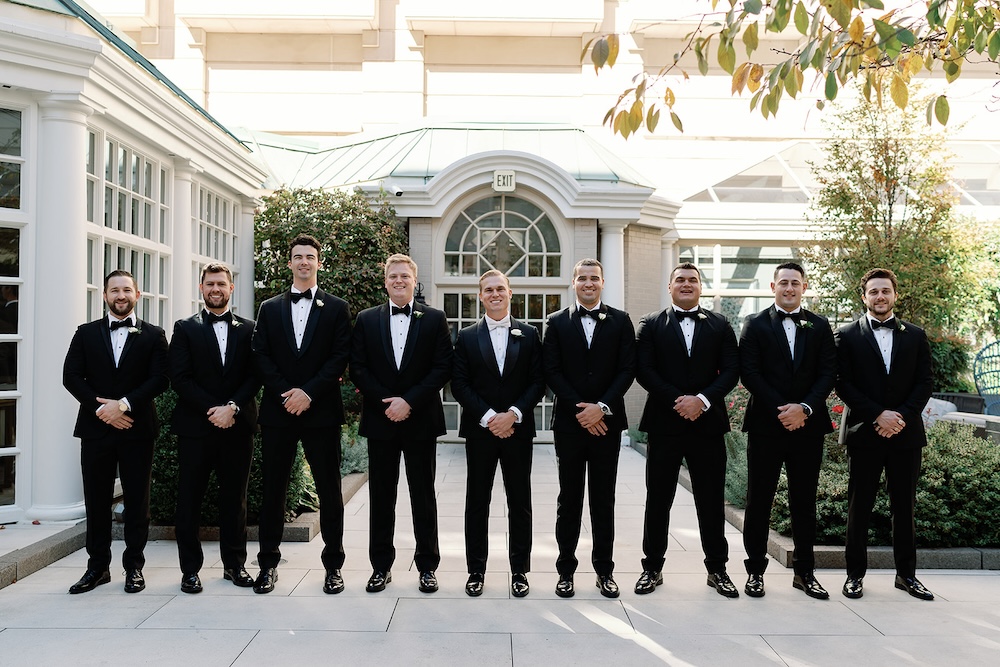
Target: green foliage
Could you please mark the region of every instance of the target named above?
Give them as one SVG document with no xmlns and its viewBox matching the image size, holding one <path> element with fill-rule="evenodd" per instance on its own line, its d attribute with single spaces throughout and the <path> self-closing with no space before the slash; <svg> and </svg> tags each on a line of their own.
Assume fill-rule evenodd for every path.
<svg viewBox="0 0 1000 667">
<path fill-rule="evenodd" d="M 884 90 L 899 109 L 909 106 L 911 81 L 920 74 L 932 75 L 939 67 L 949 84 L 959 78 L 966 58 L 1000 63 L 1000 4 L 995 0 L 966 0 L 962 2 L 925 1 L 912 3 L 919 11 L 872 12 L 884 9 L 882 0 L 775 0 L 767 2 L 766 12 L 762 0 L 722 3 L 711 0 L 711 10 L 697 16 L 697 27 L 684 38 L 680 50 L 656 72 L 640 71 L 605 116 L 604 123 L 626 138 L 644 126 L 654 132 L 661 108 L 666 107 L 677 130 L 684 132 L 674 109 L 675 96 L 668 84 L 681 78 L 688 79 L 693 66 L 702 76 L 709 74 L 711 54 L 720 68 L 730 75 L 732 94 L 751 93 L 750 111 L 759 110 L 765 119 L 775 115 L 784 96 L 795 98 L 807 88 L 805 74 L 822 82 L 823 97 L 815 101 L 819 110 L 850 82 L 859 81 L 866 98 L 881 106 Z M 621 36 L 609 33 L 589 40 L 581 54 L 581 63 L 589 51 L 595 71 L 615 65 L 620 46 Z M 947 123 L 951 108 L 946 94 L 926 99 L 920 111 L 928 123 Z M 738 50 L 745 50 L 746 60 L 740 64 Z"/>
<path fill-rule="evenodd" d="M 367 472 L 368 468 L 368 450 L 367 439 L 358 433 L 359 421 L 355 420 L 345 426 L 342 433 L 341 460 L 341 475 L 345 476 L 352 473 Z"/>
<path fill-rule="evenodd" d="M 935 390 L 939 392 L 975 393 L 975 386 L 971 378 L 970 357 L 973 351 L 972 346 L 967 340 L 957 337 L 942 336 L 929 339 Z"/>
<path fill-rule="evenodd" d="M 407 238 L 384 191 L 373 203 L 361 193 L 302 189 L 276 191 L 263 199 L 264 207 L 255 214 L 255 255 L 256 305 L 287 289 L 290 281 L 289 260 L 289 242 L 300 234 L 311 234 L 322 244 L 321 263 L 318 280 L 321 287 L 348 301 L 354 313 L 385 301 L 383 262 L 390 254 L 407 251 Z"/>
</svg>

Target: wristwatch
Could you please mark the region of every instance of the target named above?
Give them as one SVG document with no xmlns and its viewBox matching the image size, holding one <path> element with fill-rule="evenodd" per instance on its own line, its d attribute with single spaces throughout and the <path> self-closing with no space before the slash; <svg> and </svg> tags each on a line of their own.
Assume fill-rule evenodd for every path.
<svg viewBox="0 0 1000 667">
<path fill-rule="evenodd" d="M 803 409 L 807 417 L 808 417 L 812 416 L 813 412 L 812 408 L 808 405 L 805 403 L 800 403 L 800 405 Z"/>
<path fill-rule="evenodd" d="M 239 406 L 233 401 L 226 402 L 226 406 L 232 408 L 234 412 L 234 416 L 239 414 L 240 410 Z"/>
<path fill-rule="evenodd" d="M 128 405 L 124 400 L 120 400 L 118 403 L 118 409 L 123 413 L 127 412 L 129 410 L 129 406 Z"/>
<path fill-rule="evenodd" d="M 597 403 L 601 410 L 604 415 L 611 416 L 612 412 L 609 406 L 602 402 Z"/>
</svg>

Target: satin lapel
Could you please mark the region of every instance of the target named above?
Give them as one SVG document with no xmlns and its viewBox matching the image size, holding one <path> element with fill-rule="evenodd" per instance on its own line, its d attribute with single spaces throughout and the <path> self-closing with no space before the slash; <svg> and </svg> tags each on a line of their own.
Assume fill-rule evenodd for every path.
<svg viewBox="0 0 1000 667">
<path fill-rule="evenodd" d="M 899 357 L 901 348 L 905 345 L 904 338 L 906 334 L 897 328 L 892 333 L 892 348 L 890 356 L 890 373 L 897 368 L 896 362 Z M 900 324 L 900 322 L 897 317 L 897 324 Z"/>
<path fill-rule="evenodd" d="M 214 331 L 214 324 L 207 322 L 204 318 L 202 311 L 196 316 L 205 338 L 205 342 L 209 350 L 213 350 L 215 353 L 213 356 L 216 366 L 223 369 L 221 353 L 219 347 L 217 338 Z M 231 331 L 229 337 L 230 340 L 232 337 Z"/>
<path fill-rule="evenodd" d="M 106 350 L 110 361 L 114 366 L 114 356 L 113 347 L 111 341 L 109 323 L 107 316 L 104 316 L 100 330 L 100 334 L 104 341 Z"/>
<path fill-rule="evenodd" d="M 882 360 L 882 353 L 871 327 L 866 316 L 862 316 L 859 323 L 863 336 L 868 342 L 876 353 L 876 357 L 879 362 L 884 374 L 884 363 Z M 894 358 L 896 345 L 894 339 L 893 344 L 893 356 Z"/>
<path fill-rule="evenodd" d="M 499 369 L 488 326 L 485 322 L 485 319 L 481 319 L 477 328 L 477 339 L 480 352 L 486 367 L 490 369 L 499 378 L 501 375 Z"/>
<path fill-rule="evenodd" d="M 318 320 L 320 316 L 319 310 L 326 306 L 321 297 L 326 295 L 317 288 L 313 300 L 307 320 L 301 347 L 297 352 L 299 356 L 307 349 L 318 325 Z M 319 303 L 324 303 L 324 306 L 320 306 Z"/>
<path fill-rule="evenodd" d="M 290 291 L 286 291 L 282 296 L 281 304 L 281 313 L 282 325 L 285 332 L 287 341 L 290 349 L 297 352 L 297 347 L 295 339 L 295 335 L 292 323 L 291 306 Z"/>
<path fill-rule="evenodd" d="M 665 318 L 664 325 L 677 339 L 680 348 L 686 352 L 687 348 L 682 328 L 681 329 L 680 321 L 672 307 L 665 310 L 664 315 Z"/>
<path fill-rule="evenodd" d="M 389 307 L 387 304 L 382 304 L 377 312 L 378 318 L 378 326 L 384 352 L 387 359 L 389 368 L 396 370 L 395 358 L 391 342 L 391 337 Z"/>
<path fill-rule="evenodd" d="M 782 349 L 782 357 L 784 361 L 789 367 L 793 367 L 793 364 L 786 334 L 782 323 L 782 319 L 778 316 L 776 308 L 772 305 L 768 312 L 772 330 L 778 343 L 779 349 Z M 796 335 L 796 342 L 799 336 Z"/>
<path fill-rule="evenodd" d="M 591 342 L 591 348 L 595 348 L 599 336 L 604 328 L 607 321 L 610 316 L 606 305 L 602 302 L 599 311 L 599 316 L 595 323 L 594 331 Z M 602 314 L 605 319 L 599 319 Z"/>
<path fill-rule="evenodd" d="M 119 368 L 121 366 L 127 354 L 128 354 L 134 343 L 134 338 L 142 334 L 142 321 L 136 317 L 136 326 L 137 332 L 132 334 L 131 330 L 127 335 L 126 339 L 118 364 Z M 110 336 L 110 330 L 109 332 L 109 338 Z"/>
<path fill-rule="evenodd" d="M 798 325 L 795 334 L 795 344 L 794 342 L 795 353 L 793 359 L 793 371 L 797 371 L 801 365 L 805 351 L 807 333 L 810 329 Z M 804 308 L 801 312 L 801 322 L 810 322 L 807 318 Z"/>
<path fill-rule="evenodd" d="M 505 361 L 504 375 L 507 375 L 515 367 L 519 354 L 523 339 L 526 337 L 527 333 L 520 328 L 520 323 L 511 317 L 511 327 L 508 336 Z M 520 337 L 512 335 L 515 330 L 523 332 Z"/>
<path fill-rule="evenodd" d="M 422 308 L 415 302 L 414 302 L 409 325 L 406 342 L 403 353 L 400 366 L 400 372 L 408 364 L 413 355 L 423 316 L 417 316 L 418 312 L 424 312 Z"/>
<path fill-rule="evenodd" d="M 694 357 L 698 348 L 699 340 L 708 324 L 707 315 L 706 318 L 696 317 L 694 320 L 695 325 L 692 338 L 692 347 L 690 356 Z M 703 312 L 699 309 L 698 313 L 700 316 Z"/>
<path fill-rule="evenodd" d="M 573 323 L 574 327 L 578 332 L 583 342 L 585 350 L 587 348 L 586 335 L 582 323 L 582 318 L 580 315 L 578 306 L 575 305 L 570 308 L 570 321 Z"/>
<path fill-rule="evenodd" d="M 247 331 L 243 331 L 245 327 L 231 312 L 230 314 L 231 318 L 229 328 L 226 357 L 223 363 L 223 373 L 228 372 L 232 367 L 234 358 L 236 357 L 235 351 L 238 349 L 240 337 L 246 335 L 252 335 L 252 329 Z"/>
</svg>

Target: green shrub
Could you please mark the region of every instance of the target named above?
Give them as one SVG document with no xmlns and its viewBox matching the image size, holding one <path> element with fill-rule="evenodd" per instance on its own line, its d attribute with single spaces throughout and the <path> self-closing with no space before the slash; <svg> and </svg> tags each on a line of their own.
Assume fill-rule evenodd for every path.
<svg viewBox="0 0 1000 667">
<path fill-rule="evenodd" d="M 972 346 L 968 341 L 958 337 L 935 337 L 931 336 L 929 342 L 932 364 L 933 382 L 934 392 L 975 392 L 975 387 L 970 377 L 970 356 L 972 352 Z"/>
<path fill-rule="evenodd" d="M 341 473 L 342 477 L 352 473 L 368 471 L 368 452 L 367 439 L 358 434 L 359 424 L 358 419 L 346 424 L 342 432 L 341 463 Z"/>
</svg>

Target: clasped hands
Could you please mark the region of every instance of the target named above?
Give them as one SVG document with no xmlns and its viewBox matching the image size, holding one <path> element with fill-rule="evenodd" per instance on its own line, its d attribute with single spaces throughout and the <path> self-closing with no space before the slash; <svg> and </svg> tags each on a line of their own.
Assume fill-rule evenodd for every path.
<svg viewBox="0 0 1000 667">
<path fill-rule="evenodd" d="M 514 433 L 514 425 L 518 416 L 511 410 L 505 412 L 494 414 L 487 422 L 487 427 L 492 434 L 497 437 L 503 439 L 511 437 Z"/>
<path fill-rule="evenodd" d="M 311 399 L 301 388 L 293 388 L 281 394 L 283 400 L 282 403 L 287 412 L 296 416 L 300 415 L 308 409 L 311 405 Z"/>
<path fill-rule="evenodd" d="M 802 405 L 798 403 L 790 403 L 784 405 L 778 406 L 778 417 L 779 421 L 786 430 L 793 431 L 805 426 L 807 415 Z"/>
<path fill-rule="evenodd" d="M 579 402 L 575 406 L 580 409 L 576 416 L 579 424 L 592 435 L 599 436 L 605 435 L 608 431 L 607 425 L 604 421 L 604 413 L 596 403 Z"/>
<path fill-rule="evenodd" d="M 889 438 L 900 433 L 906 426 L 901 414 L 895 411 L 888 410 L 884 410 L 876 419 L 874 426 L 877 434 L 882 437 Z"/>
<path fill-rule="evenodd" d="M 399 422 L 403 421 L 409 417 L 411 413 L 411 407 L 406 400 L 400 397 L 390 397 L 381 400 L 383 403 L 388 405 L 384 412 L 388 419 L 394 422 Z"/>
<path fill-rule="evenodd" d="M 125 430 L 131 428 L 134 420 L 124 412 L 120 411 L 118 407 L 121 399 L 110 399 L 98 397 L 97 400 L 101 404 L 95 413 L 98 418 L 105 423 L 119 430 Z"/>
</svg>

